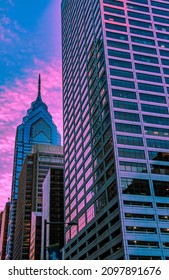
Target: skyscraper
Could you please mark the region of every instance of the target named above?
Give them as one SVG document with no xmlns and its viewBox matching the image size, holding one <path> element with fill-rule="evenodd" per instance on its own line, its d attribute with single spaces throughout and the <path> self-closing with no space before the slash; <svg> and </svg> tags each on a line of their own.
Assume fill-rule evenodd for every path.
<svg viewBox="0 0 169 280">
<path fill-rule="evenodd" d="M 63 57 L 63 94 L 64 128 L 65 180 L 65 214 L 67 223 L 73 220 L 78 220 L 78 227 L 73 227 L 66 232 L 65 259 L 169 259 L 169 125 L 169 20 L 169 1 L 137 0 L 62 0 L 62 35 Z"/>
<path fill-rule="evenodd" d="M 41 80 L 39 74 L 38 90 L 38 94 L 36 100 L 31 104 L 31 108 L 27 111 L 27 115 L 23 119 L 22 124 L 17 127 L 15 142 L 14 156 L 12 185 L 11 200 L 10 214 L 8 230 L 8 235 L 6 255 L 6 259 L 13 259 L 13 247 L 15 228 L 16 208 L 18 193 L 18 180 L 23 163 L 26 155 L 30 153 L 33 145 L 36 144 L 61 145 L 61 137 L 55 125 L 52 120 L 52 117 L 48 111 L 46 104 L 42 101 L 41 94 Z"/>
<path fill-rule="evenodd" d="M 33 148 L 31 154 L 27 155 L 24 161 L 21 172 L 20 172 L 18 188 L 18 194 L 16 214 L 15 233 L 14 241 L 13 258 L 16 260 L 29 259 L 30 255 L 30 249 L 31 241 L 30 243 L 31 235 L 31 220 L 32 212 L 42 212 L 43 196 L 46 194 L 43 194 L 42 184 L 50 168 L 54 167 L 60 169 L 62 173 L 62 178 L 63 176 L 63 147 L 60 146 L 36 144 Z M 62 179 L 62 186 L 63 184 L 63 178 Z"/>
</svg>

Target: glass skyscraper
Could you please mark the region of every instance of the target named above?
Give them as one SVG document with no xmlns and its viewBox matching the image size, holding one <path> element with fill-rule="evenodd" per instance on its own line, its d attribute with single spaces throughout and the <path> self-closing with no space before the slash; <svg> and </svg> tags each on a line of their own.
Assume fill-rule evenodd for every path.
<svg viewBox="0 0 169 280">
<path fill-rule="evenodd" d="M 66 231 L 65 259 L 169 259 L 169 16 L 169 1 L 133 0 L 62 0 L 62 35 L 63 57 L 63 93 L 64 127 L 65 179 L 65 218 L 67 223 L 73 220 L 78 221 L 78 226 L 73 226 Z"/>
<path fill-rule="evenodd" d="M 34 144 L 61 145 L 61 137 L 55 125 L 52 120 L 52 117 L 48 111 L 46 104 L 42 101 L 41 94 L 41 80 L 39 74 L 38 89 L 38 94 L 36 100 L 31 104 L 31 108 L 27 111 L 27 115 L 23 119 L 22 124 L 17 127 L 15 142 L 13 172 L 12 187 L 11 200 L 10 215 L 8 229 L 8 236 L 6 252 L 6 259 L 13 259 L 13 254 L 14 236 L 15 230 L 16 210 L 18 194 L 18 180 L 22 166 L 22 165 L 27 154 L 31 154 L 30 153 Z"/>
</svg>

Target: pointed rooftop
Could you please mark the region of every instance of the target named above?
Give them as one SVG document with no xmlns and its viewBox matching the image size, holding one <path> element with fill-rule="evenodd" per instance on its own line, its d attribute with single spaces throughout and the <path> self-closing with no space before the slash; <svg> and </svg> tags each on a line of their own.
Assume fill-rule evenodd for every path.
<svg viewBox="0 0 169 280">
<path fill-rule="evenodd" d="M 37 99 L 42 99 L 41 96 L 41 77 L 39 73 L 38 84 L 38 94 Z"/>
<path fill-rule="evenodd" d="M 52 118 L 49 112 L 48 113 L 48 108 L 46 104 L 42 101 L 41 92 L 41 76 L 39 73 L 38 80 L 38 93 L 36 99 L 31 103 L 31 107 L 27 110 L 27 114 L 23 119 L 24 124 L 29 118 L 32 113 L 37 113 L 37 109 L 38 111 L 42 110 L 47 113 L 50 118 Z"/>
</svg>

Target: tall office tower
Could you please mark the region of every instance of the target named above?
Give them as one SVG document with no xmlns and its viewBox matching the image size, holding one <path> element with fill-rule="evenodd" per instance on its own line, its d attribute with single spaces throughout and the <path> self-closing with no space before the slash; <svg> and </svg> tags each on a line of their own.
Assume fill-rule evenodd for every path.
<svg viewBox="0 0 169 280">
<path fill-rule="evenodd" d="M 17 127 L 15 142 L 14 156 L 12 185 L 11 202 L 10 216 L 8 230 L 8 238 L 6 255 L 6 259 L 13 259 L 13 247 L 15 228 L 16 209 L 18 193 L 18 180 L 22 166 L 24 160 L 26 155 L 30 153 L 33 145 L 39 143 L 51 145 L 61 145 L 61 138 L 56 126 L 55 125 L 52 120 L 52 117 L 48 111 L 46 104 L 42 101 L 41 94 L 41 80 L 39 74 L 38 90 L 38 94 L 36 100 L 31 104 L 31 108 L 27 111 L 27 115 L 23 119 L 22 124 Z"/>
<path fill-rule="evenodd" d="M 33 148 L 32 153 L 26 156 L 19 178 L 18 191 L 18 196 L 16 214 L 16 222 L 14 242 L 13 259 L 18 260 L 25 259 L 29 259 L 32 255 L 32 251 L 30 255 L 30 250 L 31 242 L 30 244 L 31 234 L 31 223 L 32 221 L 32 228 L 35 223 L 34 220 L 31 220 L 32 212 L 42 212 L 42 207 L 43 193 L 42 184 L 48 172 L 49 168 L 54 167 L 59 168 L 63 168 L 63 147 L 59 146 L 55 146 L 39 144 L 36 144 Z"/>
<path fill-rule="evenodd" d="M 6 248 L 7 238 L 7 234 L 8 226 L 9 216 L 10 202 L 7 202 L 5 206 L 4 210 L 1 215 L 1 224 L 0 241 L 0 260 L 4 260 L 5 258 Z"/>
<path fill-rule="evenodd" d="M 61 259 L 61 255 L 60 251 L 64 245 L 64 191 L 63 182 L 64 184 L 63 175 L 63 166 L 59 168 L 51 168 L 48 173 L 43 183 L 43 199 L 42 222 L 42 232 L 41 259 Z M 47 248 L 52 248 L 51 254 Z M 51 224 L 54 222 L 56 224 Z"/>
<path fill-rule="evenodd" d="M 65 196 L 66 201 L 65 210 L 66 221 L 77 220 L 79 225 L 66 231 L 65 259 L 169 259 L 169 126 L 169 21 L 169 1 L 157 0 L 62 0 L 62 34 L 63 56 L 63 93 L 64 127 L 65 179 Z"/>
</svg>

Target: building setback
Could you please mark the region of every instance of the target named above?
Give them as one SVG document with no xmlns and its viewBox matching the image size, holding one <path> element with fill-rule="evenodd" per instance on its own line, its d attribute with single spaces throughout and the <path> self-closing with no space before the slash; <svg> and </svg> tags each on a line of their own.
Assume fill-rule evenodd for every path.
<svg viewBox="0 0 169 280">
<path fill-rule="evenodd" d="M 11 200 L 10 215 L 8 229 L 8 236 L 6 252 L 6 259 L 13 259 L 13 249 L 15 229 L 16 213 L 17 202 L 18 194 L 18 181 L 22 166 L 26 155 L 30 153 L 33 145 L 36 144 L 61 145 L 61 137 L 55 125 L 52 120 L 52 117 L 48 111 L 48 107 L 46 105 L 42 100 L 41 93 L 41 80 L 39 74 L 38 90 L 38 94 L 36 100 L 31 104 L 31 108 L 27 111 L 27 115 L 23 119 L 22 124 L 17 127 L 15 142 L 14 156 L 13 169 L 12 188 L 11 195 Z"/>
<path fill-rule="evenodd" d="M 14 242 L 14 246 L 13 259 L 17 260 L 26 259 L 32 258 L 32 252 L 30 252 L 30 246 L 32 250 L 32 245 L 30 241 L 31 237 L 31 220 L 32 212 L 40 212 L 41 214 L 42 208 L 43 195 L 42 184 L 50 167 L 56 167 L 63 168 L 63 148 L 60 146 L 53 146 L 47 145 L 37 144 L 33 147 L 32 154 L 26 156 L 20 175 L 19 180 L 19 186 L 17 207 L 16 216 L 16 229 Z M 32 228 L 34 228 L 35 222 L 33 219 Z"/>
<path fill-rule="evenodd" d="M 62 0 L 63 93 L 64 139 L 65 173 L 65 216 L 67 223 L 74 220 L 78 221 L 78 225 L 66 230 L 65 259 L 169 259 L 169 129 L 169 24 L 169 5 L 166 1 L 134 0 Z"/>
</svg>

